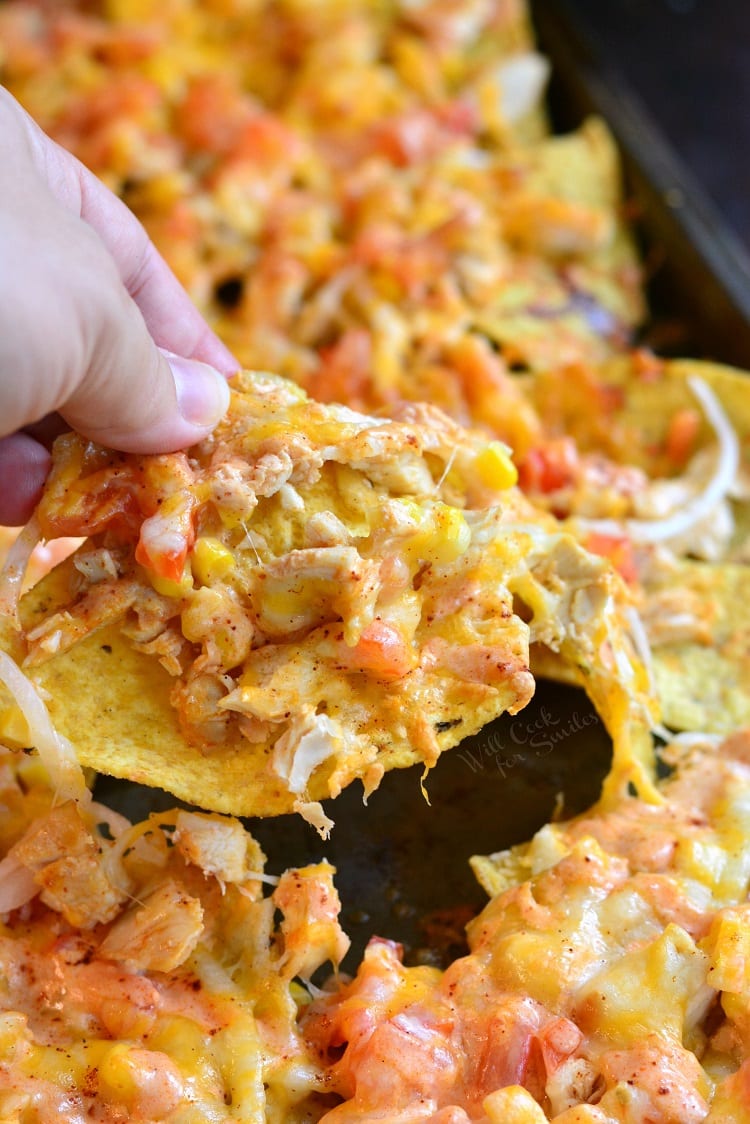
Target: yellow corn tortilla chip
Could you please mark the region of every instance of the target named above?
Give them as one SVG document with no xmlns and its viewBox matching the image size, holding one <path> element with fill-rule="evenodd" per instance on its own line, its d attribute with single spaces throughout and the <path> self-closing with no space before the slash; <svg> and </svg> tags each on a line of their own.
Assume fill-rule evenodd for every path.
<svg viewBox="0 0 750 1124">
<path fill-rule="evenodd" d="M 648 590 L 646 602 L 654 619 L 650 632 L 653 683 L 660 707 L 662 723 L 671 730 L 724 734 L 750 724 L 750 570 L 744 565 L 712 564 L 689 560 L 676 564 L 670 580 Z M 563 661 L 558 654 L 536 644 L 532 647 L 530 664 L 535 678 L 547 678 L 576 686 L 583 686 L 581 671 L 574 665 Z"/>
<path fill-rule="evenodd" d="M 612 361 L 601 368 L 595 377 L 618 404 L 605 412 L 584 408 L 592 393 L 586 379 L 564 379 L 549 372 L 535 382 L 534 402 L 549 421 L 551 433 L 571 435 L 582 453 L 601 453 L 622 465 L 634 466 L 654 481 L 679 514 L 707 481 L 717 461 L 719 441 L 688 381 L 698 379 L 711 390 L 737 435 L 740 463 L 733 486 L 699 521 L 664 542 L 633 542 L 638 578 L 635 590 L 638 608 L 651 649 L 654 682 L 665 725 L 675 730 L 725 733 L 750 720 L 750 453 L 750 379 L 745 372 L 712 363 L 689 360 L 650 363 L 632 357 Z M 532 666 L 534 674 L 580 684 L 580 671 L 547 649 L 533 649 Z M 670 432 L 679 418 L 687 419 L 694 435 L 682 467 L 670 459 Z M 587 543 L 587 533 L 598 522 L 575 518 L 563 523 Z M 631 523 L 611 517 L 605 521 L 627 538 Z M 700 474 L 686 465 L 697 465 L 705 458 Z"/>
<path fill-rule="evenodd" d="M 496 204 L 503 236 L 518 254 L 512 282 L 498 287 L 495 301 L 474 311 L 474 323 L 517 362 L 536 372 L 559 371 L 574 362 L 597 363 L 617 353 L 626 334 L 642 320 L 645 312 L 637 256 L 632 240 L 619 216 L 622 194 L 620 161 L 613 138 L 604 122 L 592 117 L 570 135 L 549 137 L 535 146 L 498 159 L 498 168 L 512 168 L 518 187 L 500 196 Z M 476 417 L 486 418 L 481 398 L 476 404 Z"/>
<path fill-rule="evenodd" d="M 665 621 L 662 643 L 652 639 L 652 654 L 655 684 L 662 706 L 662 721 L 672 729 L 727 734 L 750 723 L 750 570 L 747 566 L 725 564 L 713 565 L 695 561 L 684 561 L 678 565 L 673 584 L 663 588 L 668 596 L 673 593 L 677 606 L 697 603 L 704 626 L 697 636 L 693 627 L 691 639 L 680 639 L 679 618 L 671 635 L 669 621 Z M 651 603 L 657 601 L 661 590 L 650 590 Z"/>
</svg>

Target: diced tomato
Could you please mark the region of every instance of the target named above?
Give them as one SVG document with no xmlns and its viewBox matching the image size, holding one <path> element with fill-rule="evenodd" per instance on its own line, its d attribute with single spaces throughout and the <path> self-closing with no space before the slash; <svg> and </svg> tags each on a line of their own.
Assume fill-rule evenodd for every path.
<svg viewBox="0 0 750 1124">
<path fill-rule="evenodd" d="M 189 85 L 183 101 L 175 112 L 175 126 L 181 137 L 189 147 L 203 153 L 224 154 L 233 149 L 247 124 L 256 112 L 252 102 L 226 75 L 196 77 Z"/>
<path fill-rule="evenodd" d="M 681 468 L 687 463 L 694 449 L 701 423 L 700 413 L 692 408 L 685 408 L 676 412 L 671 419 L 668 429 L 665 442 L 666 451 L 670 460 L 676 467 Z"/>
<path fill-rule="evenodd" d="M 632 360 L 634 373 L 639 380 L 646 383 L 657 382 L 662 378 L 665 367 L 664 361 L 648 349 L 640 348 L 633 353 Z"/>
<path fill-rule="evenodd" d="M 386 120 L 371 130 L 370 141 L 373 151 L 379 153 L 398 166 L 408 166 L 436 155 L 455 141 L 457 137 L 470 135 L 476 127 L 477 119 L 476 111 L 467 103 L 455 102 L 433 109 L 413 109 L 393 118 Z"/>
<path fill-rule="evenodd" d="M 321 347 L 319 353 L 320 365 L 317 371 L 310 377 L 307 389 L 321 402 L 345 401 L 356 409 L 367 405 L 366 392 L 372 364 L 372 340 L 369 332 L 364 329 L 355 328 L 345 331 L 335 343 L 327 347 Z"/>
<path fill-rule="evenodd" d="M 519 484 L 524 491 L 531 492 L 551 493 L 573 483 L 577 477 L 579 464 L 577 451 L 574 441 L 570 438 L 561 438 L 529 450 L 519 468 Z"/>
<path fill-rule="evenodd" d="M 608 558 L 628 584 L 634 584 L 637 580 L 638 574 L 632 541 L 626 536 L 609 535 L 596 532 L 591 532 L 587 537 L 584 544 L 589 551 L 602 557 Z"/>
<path fill-rule="evenodd" d="M 195 540 L 194 520 L 196 504 L 195 496 L 189 491 L 168 495 L 156 513 L 145 520 L 141 526 L 139 539 L 135 553 L 136 561 L 159 577 L 179 583 L 182 579 L 188 554 Z"/>
<path fill-rule="evenodd" d="M 352 667 L 369 673 L 386 680 L 398 680 L 414 669 L 416 658 L 411 646 L 407 644 L 398 629 L 389 623 L 383 621 L 375 620 L 363 631 L 357 644 L 349 652 L 347 661 Z"/>
<path fill-rule="evenodd" d="M 234 152 L 235 156 L 251 158 L 257 166 L 264 167 L 285 162 L 289 163 L 300 146 L 299 139 L 292 130 L 285 126 L 281 120 L 269 113 L 256 113 L 243 126 Z"/>
<path fill-rule="evenodd" d="M 583 1036 L 581 1030 L 570 1019 L 563 1017 L 559 1017 L 546 1024 L 536 1036 L 541 1050 L 541 1054 L 544 1067 L 545 1078 L 554 1073 L 563 1061 L 577 1050 L 581 1043 Z"/>
</svg>

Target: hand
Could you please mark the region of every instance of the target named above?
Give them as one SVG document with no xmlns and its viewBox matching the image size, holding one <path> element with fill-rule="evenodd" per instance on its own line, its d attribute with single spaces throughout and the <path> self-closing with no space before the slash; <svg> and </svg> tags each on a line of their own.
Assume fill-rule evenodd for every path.
<svg viewBox="0 0 750 1124">
<path fill-rule="evenodd" d="M 239 364 L 207 326 L 133 214 L 71 155 L 48 138 L 4 89 L 0 88 L 0 524 L 20 524 L 28 518 L 39 495 L 51 461 L 45 442 L 62 420 L 85 436 L 121 451 L 166 452 L 195 443 L 207 434 L 227 409 L 229 394 L 225 378 L 237 370 Z"/>
</svg>

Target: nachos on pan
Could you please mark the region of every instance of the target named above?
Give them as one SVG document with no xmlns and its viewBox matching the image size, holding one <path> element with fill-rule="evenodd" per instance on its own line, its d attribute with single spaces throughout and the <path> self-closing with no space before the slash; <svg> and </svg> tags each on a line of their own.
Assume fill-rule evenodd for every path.
<svg viewBox="0 0 750 1124">
<path fill-rule="evenodd" d="M 520 0 L 344 4 L 330 0 L 309 4 L 222 0 L 219 13 L 194 0 L 156 2 L 41 5 L 38 0 L 15 0 L 0 11 L 0 41 L 6 43 L 0 77 L 48 132 L 103 178 L 139 216 L 158 248 L 244 366 L 289 376 L 319 399 L 371 410 L 404 399 L 436 403 L 466 425 L 474 419 L 522 452 L 537 422 L 524 406 L 512 373 L 579 361 L 596 362 L 621 351 L 645 313 L 638 259 L 622 216 L 617 150 L 603 122 L 591 120 L 569 137 L 547 136 L 543 100 L 549 64 L 535 50 L 526 7 Z"/>
<path fill-rule="evenodd" d="M 285 375 L 245 374 L 236 386 L 230 415 L 208 443 L 168 458 L 123 457 L 68 436 L 56 448 L 54 474 L 37 517 L 13 547 L 3 580 L 0 728 L 0 826 L 0 1120 L 21 1124 L 85 1121 L 376 1122 L 396 1124 L 727 1124 L 750 1116 L 748 941 L 748 732 L 730 732 L 750 716 L 747 570 L 749 401 L 746 376 L 707 364 L 664 362 L 632 345 L 645 313 L 639 263 L 625 221 L 617 153 L 604 123 L 591 120 L 567 137 L 548 137 L 542 98 L 547 73 L 521 0 L 282 0 L 62 0 L 8 0 L 0 6 L 0 77 L 53 136 L 77 154 L 133 207 L 193 298 L 248 367 Z M 370 792 L 385 768 L 435 757 L 499 712 L 523 706 L 540 671 L 585 685 L 614 738 L 614 765 L 599 802 L 584 815 L 544 826 L 528 844 L 472 862 L 492 900 L 469 928 L 469 952 L 445 970 L 405 964 L 401 949 L 379 933 L 351 978 L 335 971 L 346 949 L 328 863 L 265 875 L 261 851 L 236 819 L 180 808 L 134 824 L 91 800 L 79 762 L 157 785 L 221 812 L 301 810 L 324 833 L 330 825 L 318 802 L 358 776 Z M 25 561 L 39 536 L 85 535 L 81 548 L 19 600 Z M 667 727 L 659 726 L 658 781 L 653 780 L 654 689 Z"/>
<path fill-rule="evenodd" d="M 3 1121 L 51 1123 L 57 1120 L 150 1121 L 197 1124 L 207 1121 L 305 1121 L 324 1100 L 308 1088 L 314 1059 L 297 1026 L 298 1003 L 306 994 L 293 977 L 307 978 L 326 960 L 337 966 L 349 943 L 337 922 L 338 902 L 330 865 L 322 863 L 287 871 L 279 879 L 264 874 L 262 850 L 237 820 L 174 808 L 135 824 L 89 798 L 60 802 L 39 762 L 0 748 L 0 919 L 0 1117 Z"/>
<path fill-rule="evenodd" d="M 747 846 L 737 848 L 737 835 L 747 835 L 750 786 L 750 735 L 746 732 L 720 743 L 718 737 L 671 744 L 663 755 L 672 775 L 660 783 L 661 803 L 649 804 L 627 793 L 572 820 L 544 826 L 528 844 L 472 862 L 492 900 L 468 927 L 469 953 L 443 970 L 402 964 L 402 950 L 391 941 L 372 940 L 354 979 L 312 1003 L 302 1017 L 303 1030 L 325 1068 L 321 1088 L 335 1089 L 343 1101 L 321 1118 L 327 1124 L 371 1120 L 554 1124 L 720 1124 L 745 1120 L 750 1106 L 747 980 L 749 854 Z"/>
</svg>

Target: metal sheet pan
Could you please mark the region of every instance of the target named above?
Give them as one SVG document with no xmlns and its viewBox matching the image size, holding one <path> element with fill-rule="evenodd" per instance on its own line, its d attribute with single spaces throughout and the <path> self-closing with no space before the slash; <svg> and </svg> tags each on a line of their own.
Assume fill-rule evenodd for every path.
<svg viewBox="0 0 750 1124">
<path fill-rule="evenodd" d="M 558 810 L 567 815 L 582 810 L 595 800 L 610 763 L 611 747 L 606 731 L 581 691 L 542 681 L 531 704 L 519 715 L 500 719 L 443 756 L 426 781 L 430 804 L 421 797 L 419 767 L 391 773 L 364 808 L 359 784 L 326 807 L 337 826 L 326 844 L 297 816 L 247 823 L 267 853 L 269 873 L 327 857 L 338 868 L 337 883 L 344 904 L 343 923 L 354 942 L 347 963 L 353 968 L 368 938 L 375 934 L 403 942 L 408 962 L 444 962 L 464 951 L 462 926 L 485 902 L 467 864 L 471 854 L 491 852 L 525 840 Z M 675 319 L 688 328 L 680 340 L 684 348 L 725 361 L 750 364 L 750 263 L 688 172 L 665 143 L 630 90 L 576 30 L 564 6 L 542 1 L 534 5 L 541 46 L 553 62 L 552 112 L 560 127 L 574 126 L 586 113 L 598 112 L 608 120 L 622 148 L 630 191 L 637 200 L 646 253 L 659 263 L 652 286 L 659 315 Z M 134 819 L 176 804 L 172 795 L 100 777 L 96 796 Z"/>
<path fill-rule="evenodd" d="M 553 122 L 560 130 L 576 126 L 586 114 L 595 113 L 604 118 L 612 130 L 622 155 L 629 198 L 635 201 L 636 226 L 642 238 L 645 260 L 650 264 L 650 304 L 657 318 L 677 318 L 683 329 L 675 339 L 679 352 L 750 368 L 750 257 L 693 175 L 656 126 L 648 110 L 609 57 L 591 29 L 583 25 L 566 0 L 530 0 L 541 50 L 550 58 L 554 69 L 549 98 Z"/>
</svg>

